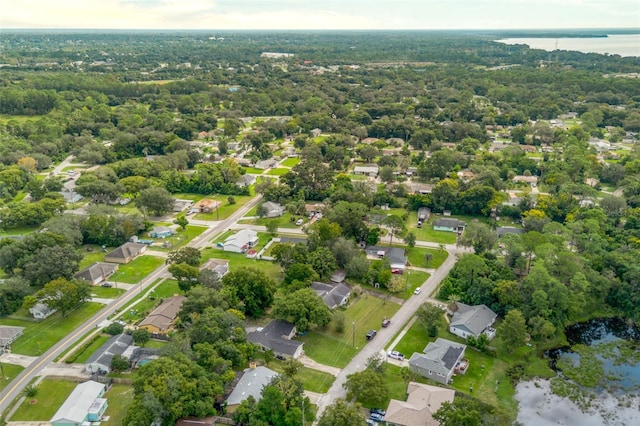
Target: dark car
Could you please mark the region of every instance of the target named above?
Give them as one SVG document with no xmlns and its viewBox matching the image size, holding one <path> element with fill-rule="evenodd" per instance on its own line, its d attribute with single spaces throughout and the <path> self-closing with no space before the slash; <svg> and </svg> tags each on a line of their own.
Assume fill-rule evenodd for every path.
<svg viewBox="0 0 640 426">
<path fill-rule="evenodd" d="M 105 282 L 100 286 L 105 287 L 109 287 L 109 288 L 113 286 L 112 283 L 108 282 Z"/>
<path fill-rule="evenodd" d="M 376 336 L 377 332 L 376 330 L 369 330 L 367 334 L 366 333 L 366 338 L 367 340 L 371 340 Z"/>
<path fill-rule="evenodd" d="M 381 416 L 385 416 L 386 415 L 386 411 L 384 409 L 376 408 L 371 408 L 370 410 L 370 414 L 377 414 Z"/>
<path fill-rule="evenodd" d="M 384 420 L 384 416 L 376 413 L 372 413 L 371 415 L 370 413 L 370 419 L 379 422 L 383 422 Z"/>
</svg>

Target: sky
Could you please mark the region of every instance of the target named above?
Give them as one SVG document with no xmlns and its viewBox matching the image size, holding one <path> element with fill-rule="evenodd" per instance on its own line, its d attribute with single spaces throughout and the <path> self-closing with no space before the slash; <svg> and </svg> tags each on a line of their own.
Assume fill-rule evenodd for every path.
<svg viewBox="0 0 640 426">
<path fill-rule="evenodd" d="M 203 29 L 210 30 L 271 29 L 277 30 L 298 29 L 501 29 L 640 28 L 640 0 L 0 0 L 0 30 L 11 28 L 76 28 L 99 29 Z"/>
</svg>

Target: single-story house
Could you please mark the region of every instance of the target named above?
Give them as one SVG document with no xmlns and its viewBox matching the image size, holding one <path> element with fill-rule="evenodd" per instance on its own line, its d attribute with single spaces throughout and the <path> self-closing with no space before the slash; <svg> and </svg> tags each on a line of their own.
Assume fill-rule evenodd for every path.
<svg viewBox="0 0 640 426">
<path fill-rule="evenodd" d="M 433 224 L 433 229 L 437 231 L 456 232 L 461 232 L 464 230 L 465 224 L 464 222 L 457 219 L 448 219 L 442 218 L 434 221 Z"/>
<path fill-rule="evenodd" d="M 298 359 L 303 353 L 303 342 L 291 340 L 296 334 L 296 327 L 292 324 L 286 321 L 280 320 L 273 320 L 268 325 L 253 332 L 248 333 L 246 340 L 257 345 L 263 350 L 272 350 L 277 358 L 281 359 L 290 358 Z"/>
<path fill-rule="evenodd" d="M 222 259 L 214 259 L 212 258 L 205 262 L 200 268 L 201 271 L 207 269 L 212 271 L 216 273 L 220 279 L 224 277 L 229 271 L 229 261 Z"/>
<path fill-rule="evenodd" d="M 483 332 L 491 340 L 495 335 L 495 330 L 491 327 L 495 322 L 497 315 L 484 304 L 472 306 L 458 302 L 456 303 L 457 309 L 453 313 L 449 327 L 449 331 L 454 334 L 465 339 L 471 336 L 478 338 Z"/>
<path fill-rule="evenodd" d="M 165 299 L 160 306 L 155 309 L 140 323 L 138 327 L 146 330 L 153 334 L 167 334 L 173 326 L 181 307 L 182 303 L 186 300 L 186 296 L 174 296 Z"/>
<path fill-rule="evenodd" d="M 511 227 L 505 226 L 501 226 L 503 227 L 497 227 L 496 230 L 498 237 L 500 237 L 507 234 L 521 234 L 525 232 L 526 231 L 522 228 Z"/>
<path fill-rule="evenodd" d="M 406 171 L 406 175 L 409 176 L 411 176 L 417 173 L 417 167 L 408 167 Z"/>
<path fill-rule="evenodd" d="M 376 143 L 376 142 L 380 141 L 380 139 L 372 137 L 367 137 L 362 140 L 361 143 L 369 145 L 370 144 Z"/>
<path fill-rule="evenodd" d="M 412 182 L 407 184 L 407 186 L 410 191 L 411 192 L 415 194 L 429 194 L 431 193 L 433 189 L 433 185 L 432 184 L 420 183 L 416 183 Z"/>
<path fill-rule="evenodd" d="M 341 283 L 335 285 L 319 282 L 312 282 L 311 288 L 315 291 L 317 295 L 321 297 L 330 310 L 337 307 L 346 305 L 349 299 L 351 293 L 351 289 L 348 285 Z"/>
<path fill-rule="evenodd" d="M 36 320 L 41 320 L 45 319 L 51 315 L 56 312 L 56 309 L 51 308 L 47 305 L 43 303 L 38 303 L 29 309 L 29 311 Z"/>
<path fill-rule="evenodd" d="M 140 255 L 146 251 L 148 245 L 139 243 L 127 242 L 117 248 L 105 256 L 105 261 L 115 263 L 126 264 L 133 260 Z"/>
<path fill-rule="evenodd" d="M 386 410 L 385 421 L 388 426 L 438 426 L 441 424 L 437 420 L 433 419 L 433 414 L 441 407 L 444 402 L 453 402 L 455 394 L 455 390 L 414 382 L 409 382 L 407 390 L 407 401 L 391 400 Z"/>
<path fill-rule="evenodd" d="M 193 205 L 192 210 L 202 213 L 210 213 L 216 210 L 220 206 L 221 202 L 215 200 L 209 199 L 202 199 Z"/>
<path fill-rule="evenodd" d="M 84 281 L 92 285 L 96 285 L 101 283 L 107 280 L 112 274 L 116 272 L 118 268 L 118 264 L 103 262 L 96 262 L 88 267 L 78 272 L 74 276 L 74 278 Z"/>
<path fill-rule="evenodd" d="M 466 345 L 453 342 L 439 337 L 435 342 L 429 342 L 424 350 L 424 353 L 414 353 L 409 360 L 409 366 L 410 370 L 424 377 L 434 380 L 443 384 L 448 384 L 456 372 L 466 372 L 467 364 L 463 364 L 463 358 L 466 347 Z"/>
<path fill-rule="evenodd" d="M 178 213 L 182 212 L 186 210 L 193 204 L 193 200 L 186 200 L 176 199 L 174 200 L 173 211 L 174 213 Z"/>
<path fill-rule="evenodd" d="M 523 182 L 528 184 L 532 186 L 536 186 L 538 182 L 538 177 L 536 176 L 530 176 L 518 175 L 513 177 L 512 181 L 517 183 L 519 182 Z"/>
<path fill-rule="evenodd" d="M 333 272 L 329 278 L 330 281 L 334 283 L 341 283 L 345 280 L 346 276 L 346 274 L 345 270 L 337 270 Z"/>
<path fill-rule="evenodd" d="M 263 160 L 259 161 L 254 164 L 254 168 L 262 170 L 267 170 L 265 169 L 273 168 L 277 166 L 277 161 L 273 159 L 266 159 L 268 160 Z"/>
<path fill-rule="evenodd" d="M 21 336 L 23 332 L 25 327 L 11 326 L 0 326 L 0 349 L 4 350 L 5 349 L 14 342 L 17 338 Z"/>
<path fill-rule="evenodd" d="M 85 370 L 92 373 L 107 374 L 111 371 L 111 362 L 114 355 L 123 355 L 133 343 L 133 339 L 131 335 L 127 334 L 119 334 L 112 337 L 96 350 L 89 358 L 86 363 Z"/>
<path fill-rule="evenodd" d="M 166 226 L 156 226 L 149 232 L 149 236 L 152 238 L 165 238 L 170 237 L 176 234 L 176 231 L 170 227 Z"/>
<path fill-rule="evenodd" d="M 240 379 L 229 396 L 226 401 L 227 413 L 233 413 L 242 402 L 252 396 L 256 402 L 260 400 L 262 396 L 261 394 L 264 387 L 268 385 L 278 374 L 278 373 L 264 366 L 257 366 L 259 367 L 245 369 Z"/>
<path fill-rule="evenodd" d="M 254 184 L 257 180 L 256 176 L 249 174 L 244 174 L 236 181 L 236 185 L 243 188 L 248 187 Z"/>
<path fill-rule="evenodd" d="M 366 255 L 372 258 L 381 259 L 383 258 L 388 260 L 392 270 L 398 270 L 403 271 L 405 270 L 408 259 L 405 253 L 405 249 L 399 247 L 367 246 L 365 249 Z"/>
<path fill-rule="evenodd" d="M 240 253 L 244 253 L 248 250 L 256 245 L 258 241 L 258 236 L 255 230 L 247 229 L 243 229 L 235 234 L 228 237 L 223 243 L 223 250 L 233 252 Z"/>
<path fill-rule="evenodd" d="M 77 385 L 66 400 L 54 415 L 50 421 L 53 426 L 83 426 L 95 422 L 99 422 L 107 408 L 107 400 L 103 398 L 106 388 L 104 384 L 91 380 Z"/>
<path fill-rule="evenodd" d="M 270 218 L 274 218 L 282 216 L 285 212 L 285 208 L 280 204 L 275 202 L 267 201 L 262 204 L 262 208 L 265 213 L 265 217 Z"/>
<path fill-rule="evenodd" d="M 377 177 L 377 176 L 379 172 L 379 167 L 376 165 L 370 165 L 366 166 L 356 166 L 354 169 L 354 174 L 359 175 L 363 175 L 371 177 Z"/>
<path fill-rule="evenodd" d="M 466 169 L 457 172 L 457 176 L 462 180 L 466 182 L 474 178 L 475 176 L 475 174 L 470 170 Z"/>
</svg>

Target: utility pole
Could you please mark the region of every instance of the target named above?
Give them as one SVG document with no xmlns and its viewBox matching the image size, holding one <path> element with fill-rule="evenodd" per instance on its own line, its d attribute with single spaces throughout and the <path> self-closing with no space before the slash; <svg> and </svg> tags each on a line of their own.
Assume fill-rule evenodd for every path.
<svg viewBox="0 0 640 426">
<path fill-rule="evenodd" d="M 352 338 L 352 346 L 355 347 L 355 339 L 356 327 L 356 323 L 354 319 L 352 322 L 353 331 Z"/>
</svg>

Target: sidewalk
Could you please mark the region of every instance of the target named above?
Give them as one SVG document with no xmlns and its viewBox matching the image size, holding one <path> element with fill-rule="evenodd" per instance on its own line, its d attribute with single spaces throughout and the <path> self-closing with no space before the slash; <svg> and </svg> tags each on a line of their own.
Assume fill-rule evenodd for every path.
<svg viewBox="0 0 640 426">
<path fill-rule="evenodd" d="M 11 353 L 5 353 L 0 356 L 0 362 L 7 364 L 19 365 L 26 368 L 38 358 L 34 356 L 29 356 Z"/>
</svg>

